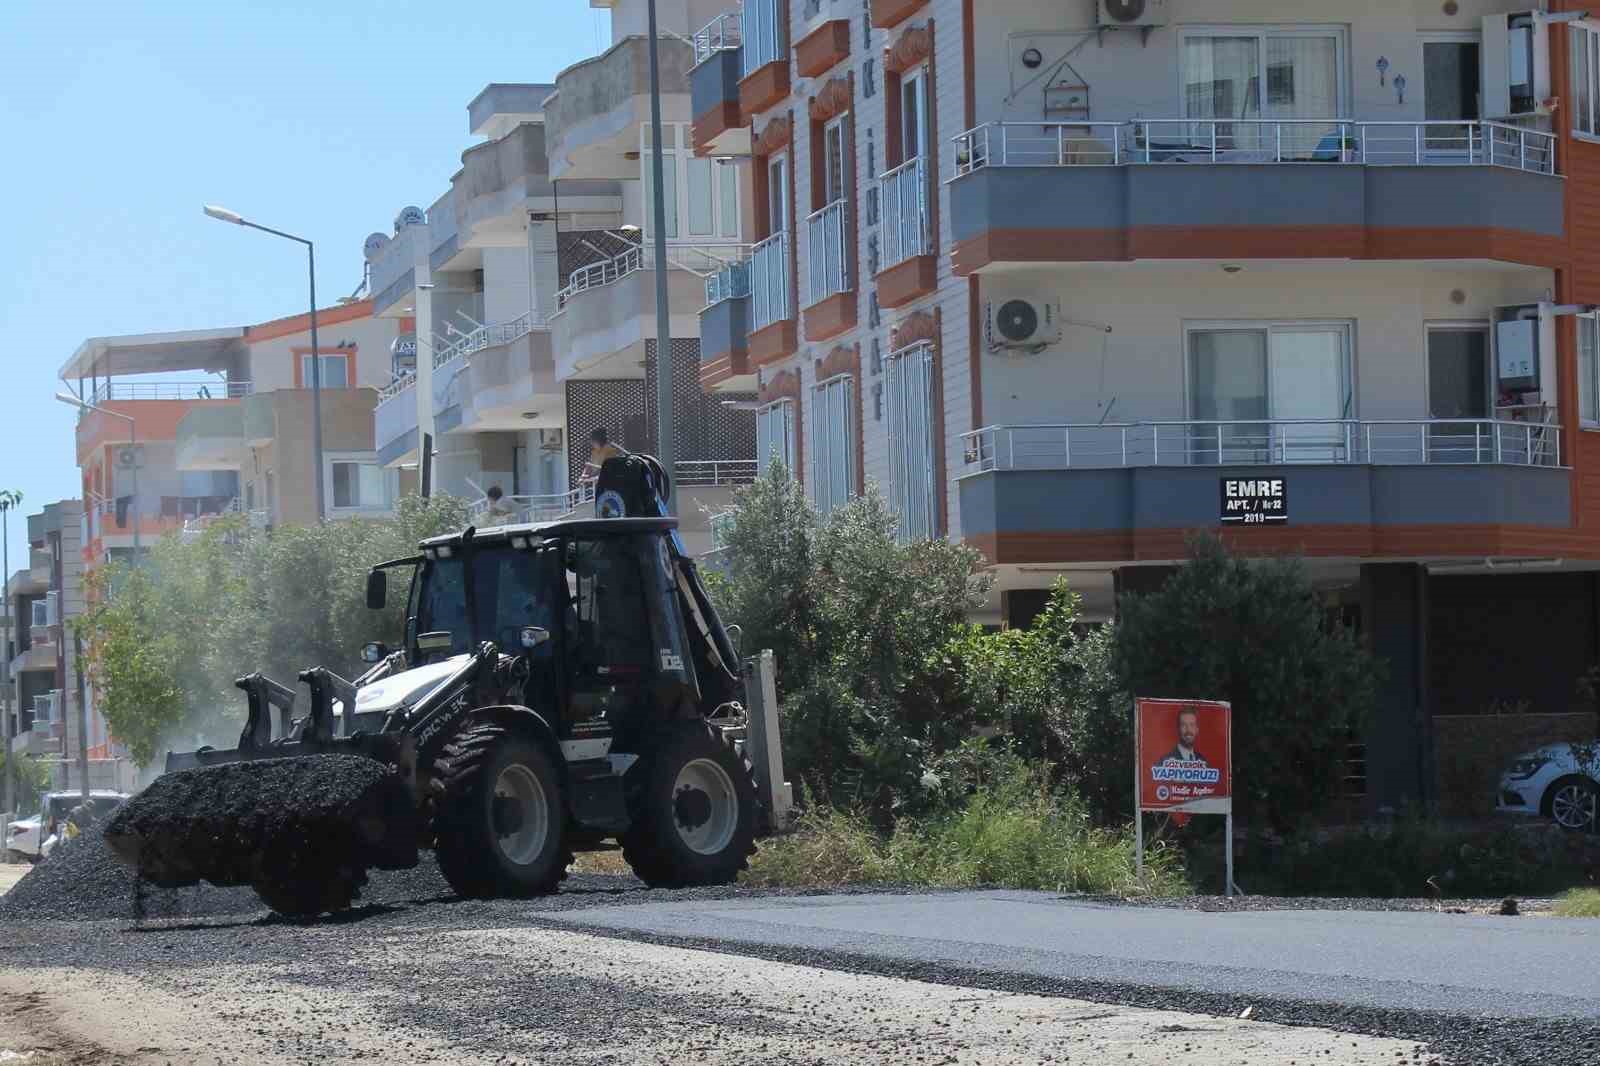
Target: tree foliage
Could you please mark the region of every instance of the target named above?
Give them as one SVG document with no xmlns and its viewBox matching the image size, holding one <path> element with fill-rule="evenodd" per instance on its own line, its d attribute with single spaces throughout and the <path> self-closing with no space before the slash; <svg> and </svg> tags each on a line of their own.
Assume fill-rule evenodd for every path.
<svg viewBox="0 0 1600 1066">
<path fill-rule="evenodd" d="M 776 463 L 766 476 L 737 494 L 735 519 L 727 540 L 727 573 L 713 585 L 724 618 L 742 625 L 746 649 L 771 648 L 776 652 L 786 760 L 812 796 L 822 801 L 865 808 L 885 822 L 922 794 L 928 759 L 958 733 L 940 714 L 939 678 L 928 653 L 943 647 L 988 592 L 981 556 L 974 549 L 942 540 L 901 543 L 897 517 L 874 488 L 821 520 L 806 502 L 800 486 Z"/>
<path fill-rule="evenodd" d="M 348 677 L 360 671 L 360 644 L 375 639 L 398 643 L 403 622 L 404 596 L 392 596 L 384 612 L 368 612 L 364 601 L 365 575 L 371 564 L 413 554 L 418 540 L 463 526 L 466 505 L 452 497 L 401 499 L 391 519 L 356 519 L 254 534 L 236 517 L 215 523 L 190 542 L 171 535 L 154 544 L 136 564 L 118 563 L 96 569 L 89 578 L 89 607 L 76 623 L 85 640 L 90 673 L 111 732 L 141 765 L 154 760 L 165 746 L 230 745 L 244 721 L 234 679 L 256 670 L 290 684 L 299 670 L 320 664 Z"/>
<path fill-rule="evenodd" d="M 1111 663 L 1122 690 L 1135 694 L 1229 700 L 1233 706 L 1235 807 L 1244 816 L 1287 828 L 1325 809 L 1338 795 L 1352 736 L 1363 727 L 1375 704 L 1382 665 L 1325 608 L 1297 559 L 1244 560 L 1230 555 L 1218 539 L 1209 536 L 1192 539 L 1189 558 L 1156 593 L 1122 598 Z"/>
</svg>

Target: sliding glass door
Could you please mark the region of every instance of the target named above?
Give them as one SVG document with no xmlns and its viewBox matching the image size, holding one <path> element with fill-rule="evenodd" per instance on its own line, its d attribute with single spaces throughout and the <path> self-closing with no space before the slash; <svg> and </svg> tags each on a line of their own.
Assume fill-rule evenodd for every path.
<svg viewBox="0 0 1600 1066">
<path fill-rule="evenodd" d="M 1337 125 L 1303 121 L 1344 118 L 1344 31 L 1336 28 L 1263 27 L 1257 28 L 1228 27 L 1213 29 L 1197 28 L 1184 31 L 1181 55 L 1182 98 L 1186 118 L 1200 121 L 1191 122 L 1189 136 L 1192 148 L 1209 149 L 1214 130 L 1218 152 L 1281 153 L 1286 157 L 1310 157 L 1327 136 L 1337 134 Z M 1259 123 L 1298 121 L 1280 128 Z"/>
<path fill-rule="evenodd" d="M 1348 435 L 1344 422 L 1353 416 L 1348 324 L 1283 323 L 1193 328 L 1188 333 L 1190 416 L 1194 423 L 1188 434 L 1189 461 L 1197 463 L 1339 462 L 1348 459 Z"/>
</svg>

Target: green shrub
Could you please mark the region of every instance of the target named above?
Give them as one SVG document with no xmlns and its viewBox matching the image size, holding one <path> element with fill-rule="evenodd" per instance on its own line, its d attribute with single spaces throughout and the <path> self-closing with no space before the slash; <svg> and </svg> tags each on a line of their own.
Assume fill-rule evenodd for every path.
<svg viewBox="0 0 1600 1066">
<path fill-rule="evenodd" d="M 1600 889 L 1577 889 L 1569 892 L 1557 902 L 1554 912 L 1557 916 L 1583 918 L 1600 918 Z"/>
<path fill-rule="evenodd" d="M 1003 778 L 980 786 L 951 812 L 926 820 L 902 819 L 889 836 L 876 831 L 865 817 L 832 811 L 811 812 L 795 833 L 763 844 L 744 879 L 753 884 L 828 886 L 848 883 L 883 882 L 935 887 L 986 886 L 1095 893 L 1172 895 L 1187 890 L 1178 853 L 1158 846 L 1147 853 L 1145 883 L 1136 882 L 1132 831 L 1094 828 L 1081 802 L 1050 789 L 1039 774 L 1013 758 Z"/>
<path fill-rule="evenodd" d="M 1332 621 L 1302 565 L 1295 559 L 1245 560 L 1231 556 L 1214 535 L 1191 539 L 1189 558 L 1156 593 L 1124 596 L 1119 602 L 1112 664 L 1122 690 L 1131 694 L 1229 700 L 1233 706 L 1234 809 L 1249 822 L 1289 829 L 1325 811 L 1340 793 L 1350 737 L 1362 729 L 1374 705 L 1382 667 L 1347 628 Z"/>
</svg>

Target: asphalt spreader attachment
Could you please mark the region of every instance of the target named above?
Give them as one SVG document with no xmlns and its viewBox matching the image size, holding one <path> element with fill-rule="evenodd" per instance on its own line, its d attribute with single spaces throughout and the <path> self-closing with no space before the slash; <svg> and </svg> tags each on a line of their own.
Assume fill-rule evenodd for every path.
<svg viewBox="0 0 1600 1066">
<path fill-rule="evenodd" d="M 308 916 L 347 907 L 357 898 L 369 868 L 402 869 L 417 865 L 418 816 L 409 781 L 388 764 L 354 754 L 316 754 L 225 763 L 167 773 L 121 807 L 105 829 L 106 841 L 119 858 L 135 868 L 140 879 L 165 889 L 206 882 L 221 886 L 249 885 L 271 909 L 288 916 Z"/>
</svg>

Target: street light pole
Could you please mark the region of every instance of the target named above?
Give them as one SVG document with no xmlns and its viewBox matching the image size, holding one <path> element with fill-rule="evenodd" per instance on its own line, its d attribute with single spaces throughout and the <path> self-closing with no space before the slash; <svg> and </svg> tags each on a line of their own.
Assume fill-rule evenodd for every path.
<svg viewBox="0 0 1600 1066">
<path fill-rule="evenodd" d="M 657 457 L 670 480 L 675 476 L 675 427 L 672 405 L 673 367 L 670 332 L 670 311 L 666 248 L 663 145 L 656 0 L 648 0 L 648 35 L 652 144 L 651 163 L 654 222 L 653 230 L 656 318 L 656 357 Z M 672 493 L 667 503 L 669 513 L 677 513 L 677 493 Z"/>
<path fill-rule="evenodd" d="M 208 217 L 253 229 L 299 243 L 306 247 L 308 255 L 309 289 L 310 302 L 309 317 L 312 375 L 313 437 L 316 500 L 319 522 L 326 520 L 323 441 L 321 413 L 321 377 L 316 308 L 314 244 L 311 240 L 249 221 L 235 212 L 216 205 L 204 205 L 203 210 Z"/>
</svg>

